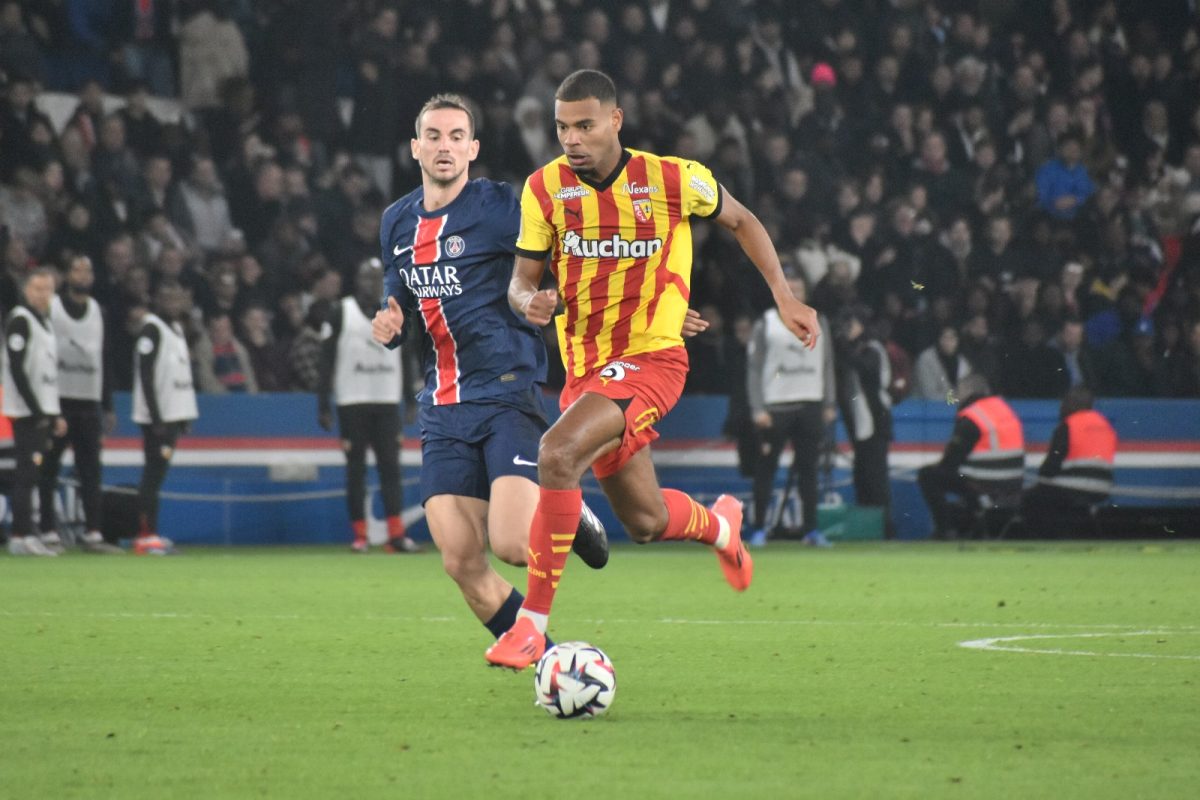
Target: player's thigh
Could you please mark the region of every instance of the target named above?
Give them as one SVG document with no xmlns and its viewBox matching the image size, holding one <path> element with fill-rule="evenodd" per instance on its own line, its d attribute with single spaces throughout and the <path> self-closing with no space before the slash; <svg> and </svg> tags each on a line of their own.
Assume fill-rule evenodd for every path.
<svg viewBox="0 0 1200 800">
<path fill-rule="evenodd" d="M 530 529 L 535 509 L 539 500 L 539 487 L 532 479 L 515 475 L 505 475 L 494 480 L 491 487 L 491 499 L 488 514 L 488 537 L 493 553 L 505 563 L 519 566 L 525 564 L 528 547 Z"/>
<path fill-rule="evenodd" d="M 539 450 L 539 475 L 544 485 L 549 471 L 555 479 L 561 480 L 567 477 L 578 479 L 592 462 L 619 446 L 626 427 L 625 414 L 616 400 L 590 392 L 582 395 L 571 404 L 543 436 Z"/>
<path fill-rule="evenodd" d="M 487 568 L 486 540 L 488 503 L 480 498 L 446 494 L 439 494 L 427 499 L 425 503 L 425 514 L 431 536 L 441 555 L 446 571 L 457 580 L 484 573 Z"/>
<path fill-rule="evenodd" d="M 612 475 L 598 480 L 615 514 L 632 539 L 641 542 L 649 541 L 659 536 L 666 527 L 667 511 L 648 447 L 640 450 L 631 457 L 620 470 Z"/>
</svg>

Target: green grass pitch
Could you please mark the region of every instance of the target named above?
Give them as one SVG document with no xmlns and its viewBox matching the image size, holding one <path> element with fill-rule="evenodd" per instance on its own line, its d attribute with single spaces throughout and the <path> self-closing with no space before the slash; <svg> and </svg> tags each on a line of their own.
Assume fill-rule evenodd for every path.
<svg viewBox="0 0 1200 800">
<path fill-rule="evenodd" d="M 551 626 L 556 638 L 591 640 L 613 658 L 619 683 L 613 709 L 594 721 L 556 721 L 533 705 L 532 670 L 519 674 L 484 667 L 483 652 L 490 640 L 441 571 L 437 556 L 355 556 L 340 549 L 194 550 L 170 559 L 70 556 L 57 559 L 0 559 L 0 796 L 16 798 L 532 798 L 571 795 L 607 798 L 1195 798 L 1200 765 L 1200 547 L 1196 543 L 1039 545 L 847 544 L 825 552 L 781 544 L 756 552 L 756 583 L 742 596 L 727 590 L 712 554 L 689 544 L 618 548 L 603 573 L 570 561 Z"/>
</svg>

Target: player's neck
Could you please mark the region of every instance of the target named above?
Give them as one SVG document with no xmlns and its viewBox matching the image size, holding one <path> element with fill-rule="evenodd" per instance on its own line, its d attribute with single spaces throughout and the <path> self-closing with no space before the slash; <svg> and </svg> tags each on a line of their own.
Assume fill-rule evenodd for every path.
<svg viewBox="0 0 1200 800">
<path fill-rule="evenodd" d="M 468 180 L 468 174 L 464 171 L 462 175 L 451 184 L 443 184 L 430 180 L 427 176 L 423 183 L 423 194 L 422 207 L 427 212 L 438 211 L 451 203 L 460 195 Z"/>
<path fill-rule="evenodd" d="M 613 183 L 623 169 L 629 157 L 629 152 L 620 146 L 613 157 L 605 159 L 603 163 L 598 163 L 596 169 L 590 173 L 579 173 L 580 179 L 586 184 L 598 190 L 605 190 Z"/>
<path fill-rule="evenodd" d="M 602 183 L 609 179 L 620 166 L 624 152 L 622 148 L 618 148 L 612 156 L 603 163 L 598 163 L 593 173 L 589 178 L 597 183 Z"/>
</svg>

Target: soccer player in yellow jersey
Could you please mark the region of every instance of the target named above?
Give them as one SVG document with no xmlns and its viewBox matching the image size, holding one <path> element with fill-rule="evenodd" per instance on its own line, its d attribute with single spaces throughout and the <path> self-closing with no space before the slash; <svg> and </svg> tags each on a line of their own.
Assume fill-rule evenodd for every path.
<svg viewBox="0 0 1200 800">
<path fill-rule="evenodd" d="M 710 511 L 679 490 L 660 489 L 647 445 L 658 437 L 652 426 L 678 402 L 689 366 L 680 331 L 688 308 L 692 254 L 689 217 L 706 217 L 729 229 L 768 283 L 784 324 L 811 349 L 821 332 L 815 310 L 793 297 L 768 234 L 758 219 L 719 185 L 707 168 L 696 162 L 624 149 L 619 140 L 623 118 L 612 79 L 597 70 L 580 70 L 566 77 L 556 92 L 555 121 L 564 155 L 530 175 L 524 188 L 514 270 L 508 293 L 510 306 L 534 325 L 549 324 L 561 297 L 566 311 L 557 317 L 568 381 L 560 397 L 561 417 L 542 437 L 538 452 L 539 502 L 531 525 L 527 596 L 514 624 L 485 654 L 489 663 L 523 670 L 543 655 L 549 612 L 578 523 L 582 501 L 580 479 L 590 465 L 621 523 L 635 542 L 691 539 L 713 547 L 728 583 L 744 592 L 752 580 L 753 563 L 741 540 L 742 503 L 729 495 L 720 495 Z M 548 256 L 558 288 L 539 291 Z"/>
</svg>

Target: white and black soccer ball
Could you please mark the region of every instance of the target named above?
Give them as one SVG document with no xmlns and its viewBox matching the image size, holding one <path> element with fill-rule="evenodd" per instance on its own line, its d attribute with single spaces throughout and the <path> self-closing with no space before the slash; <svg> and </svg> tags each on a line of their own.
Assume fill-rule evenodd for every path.
<svg viewBox="0 0 1200 800">
<path fill-rule="evenodd" d="M 535 702 L 553 716 L 560 718 L 590 718 L 602 714 L 610 707 L 615 695 L 616 682 L 614 668 L 608 656 L 598 648 L 585 642 L 563 642 L 548 650 L 537 664 L 535 674 Z"/>
</svg>

